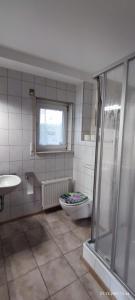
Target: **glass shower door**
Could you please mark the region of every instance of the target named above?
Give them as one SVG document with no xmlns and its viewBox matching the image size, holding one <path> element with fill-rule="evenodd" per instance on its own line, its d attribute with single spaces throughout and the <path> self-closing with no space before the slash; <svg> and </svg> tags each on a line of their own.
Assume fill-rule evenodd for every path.
<svg viewBox="0 0 135 300">
<path fill-rule="evenodd" d="M 96 236 L 95 247 L 96 251 L 110 264 L 111 260 L 112 242 L 113 237 L 112 236 L 114 221 L 114 208 L 116 192 L 115 190 L 116 186 L 115 184 L 117 167 L 117 158 L 118 148 L 119 130 L 121 107 L 122 84 L 123 76 L 123 65 L 122 65 L 108 72 L 104 73 L 102 81 L 102 114 L 101 129 L 99 130 L 100 136 L 100 166 L 98 172 L 97 195 L 97 213 Z"/>
<path fill-rule="evenodd" d="M 120 182 L 119 205 L 117 231 L 116 255 L 115 260 L 115 271 L 128 286 L 135 292 L 135 59 L 129 62 L 128 78 L 127 87 L 127 91 L 125 109 L 125 116 L 123 136 L 122 158 L 121 165 L 121 178 Z"/>
</svg>

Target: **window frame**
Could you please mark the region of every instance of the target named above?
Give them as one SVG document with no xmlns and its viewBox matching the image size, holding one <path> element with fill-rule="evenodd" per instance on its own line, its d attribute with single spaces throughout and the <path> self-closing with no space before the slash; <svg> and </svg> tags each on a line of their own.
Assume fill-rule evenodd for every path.
<svg viewBox="0 0 135 300">
<path fill-rule="evenodd" d="M 68 145 L 68 135 L 67 137 L 68 129 L 68 112 L 69 104 L 64 102 L 56 101 L 52 100 L 44 99 L 37 98 L 36 105 L 36 143 L 36 153 L 59 152 L 67 151 Z M 65 143 L 62 145 L 40 145 L 39 142 L 40 123 L 40 109 L 47 109 L 45 108 L 57 110 L 62 110 L 64 113 L 64 125 L 65 139 Z"/>
</svg>

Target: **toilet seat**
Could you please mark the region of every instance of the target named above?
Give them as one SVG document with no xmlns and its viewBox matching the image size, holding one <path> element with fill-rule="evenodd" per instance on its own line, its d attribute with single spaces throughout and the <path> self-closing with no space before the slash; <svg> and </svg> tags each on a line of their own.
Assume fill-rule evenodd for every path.
<svg viewBox="0 0 135 300">
<path fill-rule="evenodd" d="M 70 215 L 72 220 L 76 220 L 90 217 L 91 216 L 92 208 L 92 200 L 91 200 L 86 196 L 80 193 L 83 197 L 82 201 L 78 201 L 77 203 L 66 203 L 64 197 L 62 197 L 63 195 L 59 198 L 59 202 L 61 206 L 66 212 L 69 216 Z"/>
<path fill-rule="evenodd" d="M 60 198 L 62 202 L 63 200 L 63 204 L 70 206 L 70 205 L 73 206 L 80 205 L 85 202 L 88 201 L 88 197 L 85 195 L 79 192 L 71 192 L 73 193 L 69 193 L 63 194 Z"/>
</svg>

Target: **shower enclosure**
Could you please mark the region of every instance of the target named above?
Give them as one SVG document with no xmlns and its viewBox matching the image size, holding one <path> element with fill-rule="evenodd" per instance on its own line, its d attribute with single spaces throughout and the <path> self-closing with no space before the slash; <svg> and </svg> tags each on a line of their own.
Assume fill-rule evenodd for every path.
<svg viewBox="0 0 135 300">
<path fill-rule="evenodd" d="M 94 244 L 94 251 L 98 256 L 110 270 L 134 296 L 135 294 L 135 55 L 129 57 L 107 69 L 101 73 L 95 76 L 98 84 L 98 117 L 96 147 L 95 172 L 94 189 L 93 220 L 91 245 Z"/>
</svg>

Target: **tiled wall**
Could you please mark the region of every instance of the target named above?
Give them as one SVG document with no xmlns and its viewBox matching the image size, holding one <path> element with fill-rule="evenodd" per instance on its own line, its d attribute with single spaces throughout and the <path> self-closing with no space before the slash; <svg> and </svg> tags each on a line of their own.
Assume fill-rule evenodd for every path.
<svg viewBox="0 0 135 300">
<path fill-rule="evenodd" d="M 86 142 L 81 140 L 82 136 L 82 124 L 83 96 L 83 84 L 79 84 L 81 85 L 77 86 L 76 93 L 75 115 L 75 126 L 74 147 L 74 153 L 73 174 L 75 190 L 78 191 L 85 193 L 91 200 L 93 197 L 92 192 L 93 194 L 93 187 L 94 171 L 95 149 L 95 135 L 91 136 L 92 141 Z M 87 84 L 85 87 L 85 91 L 84 96 L 90 95 L 88 96 L 92 98 L 91 99 L 87 99 L 87 103 L 95 103 L 96 101 L 96 86 L 93 84 Z M 87 91 L 87 90 L 91 89 L 91 92 Z M 83 113 L 83 117 L 85 120 L 85 116 Z M 91 104 L 91 108 L 92 107 L 94 106 Z"/>
<path fill-rule="evenodd" d="M 4 211 L 0 213 L 0 221 L 4 221 L 28 214 L 36 212 L 41 210 L 41 201 L 40 188 L 38 182 L 36 182 L 35 191 L 33 195 L 27 194 L 27 181 L 25 177 L 25 172 L 34 172 L 35 175 L 39 180 L 44 179 L 51 179 L 66 176 L 72 176 L 73 155 L 69 153 L 65 154 L 50 154 L 40 157 L 41 156 L 30 157 L 30 144 L 32 141 L 32 99 L 28 94 L 29 88 L 35 88 L 36 96 L 56 100 L 75 102 L 75 86 L 65 83 L 56 81 L 41 77 L 2 68 L 0 68 L 0 174 L 10 174 L 17 173 L 22 179 L 22 184 L 18 189 L 5 197 L 5 207 Z"/>
</svg>

